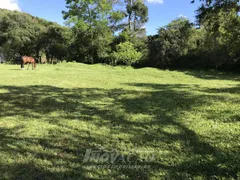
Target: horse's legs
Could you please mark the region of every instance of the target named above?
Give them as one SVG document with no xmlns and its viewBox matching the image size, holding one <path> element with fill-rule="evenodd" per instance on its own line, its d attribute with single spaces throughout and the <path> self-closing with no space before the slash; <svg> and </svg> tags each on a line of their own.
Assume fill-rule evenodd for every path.
<svg viewBox="0 0 240 180">
<path fill-rule="evenodd" d="M 24 69 L 24 64 L 25 63 L 21 62 L 21 69 Z"/>
<path fill-rule="evenodd" d="M 28 67 L 27 70 L 29 70 L 30 63 L 28 63 Z"/>
</svg>

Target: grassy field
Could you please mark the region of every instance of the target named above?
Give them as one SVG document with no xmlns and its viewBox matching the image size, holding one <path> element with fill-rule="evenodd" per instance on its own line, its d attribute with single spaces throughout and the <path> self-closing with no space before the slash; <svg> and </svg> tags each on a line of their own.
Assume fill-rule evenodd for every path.
<svg viewBox="0 0 240 180">
<path fill-rule="evenodd" d="M 147 179 L 200 179 L 240 179 L 240 76 L 232 74 L 210 71 L 164 71 L 150 68 L 138 69 L 98 65 L 70 64 L 46 65 L 39 65 L 36 70 L 22 71 L 19 66 L 11 65 L 0 65 L 0 179 L 34 180 L 67 179 Z M 119 154 L 114 162 L 107 158 L 84 161 L 87 150 L 96 150 L 102 154 Z M 139 167 L 131 168 L 126 165 L 136 165 Z"/>
</svg>

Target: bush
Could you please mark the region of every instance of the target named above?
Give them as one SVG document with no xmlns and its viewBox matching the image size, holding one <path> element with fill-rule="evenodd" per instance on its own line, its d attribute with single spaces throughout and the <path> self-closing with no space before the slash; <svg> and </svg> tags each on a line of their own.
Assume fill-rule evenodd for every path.
<svg viewBox="0 0 240 180">
<path fill-rule="evenodd" d="M 123 42 L 125 43 L 121 43 L 116 47 L 116 51 L 111 54 L 110 56 L 112 61 L 114 65 L 118 64 L 127 65 L 131 65 L 137 61 L 141 59 L 142 55 L 142 53 L 137 51 L 134 47 L 133 43 L 129 42 Z"/>
</svg>

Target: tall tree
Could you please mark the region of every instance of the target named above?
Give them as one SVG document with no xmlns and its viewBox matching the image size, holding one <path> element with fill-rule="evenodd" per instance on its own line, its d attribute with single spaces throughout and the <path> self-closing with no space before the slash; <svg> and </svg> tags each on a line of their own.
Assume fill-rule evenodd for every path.
<svg viewBox="0 0 240 180">
<path fill-rule="evenodd" d="M 67 46 L 68 44 L 66 34 L 68 30 L 68 28 L 59 26 L 56 24 L 52 24 L 47 27 L 47 31 L 43 34 L 42 38 L 44 39 L 43 44 L 47 59 L 53 63 L 53 59 L 56 58 L 60 60 L 62 60 L 65 56 L 66 58 L 68 48 Z"/>
<path fill-rule="evenodd" d="M 128 19 L 128 26 L 130 30 L 135 31 L 141 29 L 143 26 L 148 20 L 148 7 L 144 4 L 143 0 L 125 0 L 126 6 L 126 11 Z"/>
<path fill-rule="evenodd" d="M 167 67 L 180 66 L 184 63 L 179 60 L 182 56 L 185 56 L 188 52 L 189 47 L 189 43 L 188 43 L 190 39 L 193 27 L 193 25 L 187 19 L 183 18 L 178 18 L 166 26 L 159 29 L 158 34 L 157 36 L 149 37 L 151 41 L 151 44 L 149 44 L 150 49 L 149 60 L 151 65 L 161 67 Z"/>
<path fill-rule="evenodd" d="M 81 61 L 93 63 L 106 55 L 107 48 L 111 42 L 111 39 L 113 35 L 109 26 L 109 21 L 108 23 L 109 16 L 113 10 L 112 5 L 113 1 L 107 0 L 66 0 L 66 3 L 68 11 L 63 11 L 64 18 L 67 22 L 72 28 L 74 35 L 73 40 L 73 44 L 72 44 L 75 48 L 75 57 L 81 59 Z"/>
<path fill-rule="evenodd" d="M 211 18 L 219 12 L 222 11 L 228 12 L 232 10 L 233 9 L 234 9 L 237 11 L 235 12 L 240 11 L 239 4 L 239 0 L 198 0 L 202 3 L 201 4 L 200 8 L 198 8 L 197 13 L 197 18 L 199 23 L 200 23 L 205 20 Z M 192 3 L 195 3 L 196 0 L 192 0 Z"/>
<path fill-rule="evenodd" d="M 209 61 L 205 63 L 212 65 L 211 64 L 215 66 L 215 68 L 223 67 L 225 65 L 231 66 L 239 62 L 240 58 L 239 49 L 240 45 L 239 42 L 240 36 L 239 25 L 240 27 L 239 21 L 239 17 L 238 13 L 240 9 L 239 6 L 239 0 L 201 0 L 201 7 L 197 11 L 197 20 L 201 28 L 203 28 L 205 32 L 204 45 L 203 49 L 205 53 L 203 54 L 208 54 Z M 196 0 L 191 1 L 194 3 Z"/>
</svg>

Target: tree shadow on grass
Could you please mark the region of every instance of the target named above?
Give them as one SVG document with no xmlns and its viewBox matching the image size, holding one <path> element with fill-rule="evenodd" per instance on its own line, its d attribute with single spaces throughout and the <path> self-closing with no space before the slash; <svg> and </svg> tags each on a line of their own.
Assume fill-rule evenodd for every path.
<svg viewBox="0 0 240 180">
<path fill-rule="evenodd" d="M 214 94 L 224 93 L 235 94 L 240 94 L 240 84 L 234 87 L 222 88 L 212 88 L 204 89 L 201 91 Z"/>
<path fill-rule="evenodd" d="M 15 163 L 4 162 L 4 159 L 1 159 L 0 170 L 2 178 L 9 179 L 20 179 L 24 180 L 39 179 L 102 179 L 126 179 L 120 177 L 123 176 L 129 179 L 148 179 L 147 168 L 143 171 L 134 169 L 130 171 L 126 169 L 113 169 L 111 173 L 109 174 L 101 172 L 101 168 L 99 169 L 96 167 L 106 165 L 106 163 L 97 162 L 95 163 L 90 162 L 83 163 L 84 156 L 87 149 L 98 151 L 103 153 L 107 150 L 102 150 L 97 146 L 91 145 L 94 143 L 101 143 L 102 141 L 101 137 L 94 136 L 94 133 L 88 137 L 80 136 L 80 134 L 85 132 L 78 131 L 73 133 L 65 132 L 58 130 L 50 133 L 48 137 L 41 138 L 11 137 L 12 135 L 17 136 L 16 131 L 22 130 L 24 127 L 18 127 L 16 128 L 8 129 L 0 128 L 1 146 L 0 152 L 3 156 L 0 158 L 6 157 Z M 119 162 L 114 165 L 125 165 L 125 163 Z M 127 159 L 127 154 L 119 154 L 126 157 Z M 138 156 L 133 157 L 138 161 Z"/>
<path fill-rule="evenodd" d="M 189 70 L 185 71 L 179 71 L 182 72 L 188 75 L 194 76 L 194 77 L 206 80 L 225 80 L 240 81 L 240 74 L 238 73 L 234 73 L 224 72 L 213 70 L 192 70 L 188 71 Z"/>
<path fill-rule="evenodd" d="M 3 93 L 0 93 L 0 136 L 2 158 L 0 168 L 0 175 L 4 172 L 4 176 L 13 179 L 128 179 L 172 178 L 186 178 L 199 176 L 204 178 L 223 177 L 231 177 L 236 178 L 238 170 L 236 162 L 240 162 L 236 151 L 225 151 L 214 146 L 187 124 L 184 120 L 189 121 L 186 112 L 195 111 L 203 106 L 209 106 L 212 102 L 208 99 L 216 99 L 215 95 L 193 94 L 189 89 L 201 91 L 200 87 L 187 85 L 131 84 L 127 85 L 144 88 L 144 90 L 129 90 L 115 89 L 109 90 L 93 88 L 85 89 L 70 89 L 51 86 L 28 86 L 24 87 L 8 86 L 0 86 Z M 87 149 L 102 149 L 109 150 L 118 149 L 123 156 L 128 156 L 128 150 L 137 149 L 154 150 L 155 160 L 150 161 L 141 157 L 141 153 L 135 153 L 133 157 L 139 165 L 150 165 L 150 169 L 87 169 L 82 162 Z M 4 158 L 8 160 L 5 163 Z"/>
</svg>

